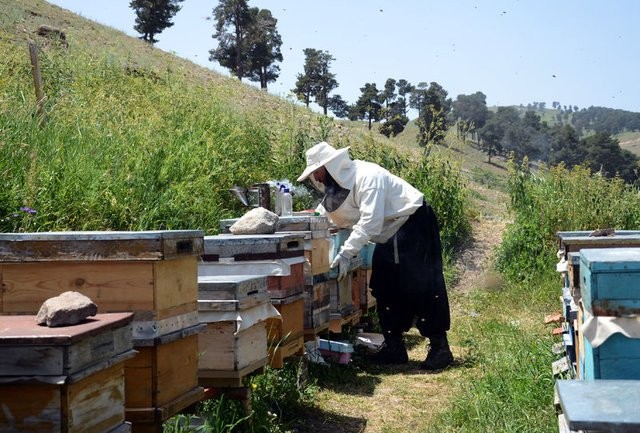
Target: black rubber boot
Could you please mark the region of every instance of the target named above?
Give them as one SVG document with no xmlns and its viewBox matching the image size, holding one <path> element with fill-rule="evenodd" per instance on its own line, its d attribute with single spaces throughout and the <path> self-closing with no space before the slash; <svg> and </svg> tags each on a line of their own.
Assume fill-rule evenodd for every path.
<svg viewBox="0 0 640 433">
<path fill-rule="evenodd" d="M 421 363 L 420 367 L 423 369 L 432 371 L 437 370 L 441 370 L 453 363 L 454 359 L 448 343 L 446 333 L 429 337 L 430 343 L 429 351 L 425 360 Z"/>
<path fill-rule="evenodd" d="M 408 354 L 403 340 L 402 335 L 389 334 L 385 334 L 385 340 L 378 352 L 371 355 L 366 359 L 370 362 L 377 364 L 404 364 L 408 363 Z"/>
</svg>

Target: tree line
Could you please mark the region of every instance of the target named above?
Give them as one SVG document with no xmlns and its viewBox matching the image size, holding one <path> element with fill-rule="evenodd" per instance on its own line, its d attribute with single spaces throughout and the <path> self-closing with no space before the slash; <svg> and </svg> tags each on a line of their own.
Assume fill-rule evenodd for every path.
<svg viewBox="0 0 640 433">
<path fill-rule="evenodd" d="M 640 113 L 596 107 L 579 110 L 577 106 L 562 105 L 555 100 L 552 105 L 557 112 L 554 126 L 549 126 L 537 113 L 546 109 L 545 102 L 535 102 L 525 107 L 499 107 L 494 111 L 488 109 L 483 92 L 459 96 L 454 100 L 448 97 L 448 92 L 437 82 L 420 82 L 416 86 L 404 79 L 388 78 L 380 90 L 374 82 L 365 83 L 360 89 L 360 96 L 352 105 L 333 92 L 339 85 L 330 65 L 336 59 L 327 51 L 306 47 L 303 69 L 297 76 L 295 87 L 291 90 L 298 100 L 308 106 L 313 102 L 323 109 L 325 116 L 330 111 L 339 118 L 365 122 L 371 131 L 376 123 L 379 132 L 389 137 L 399 135 L 409 122 L 408 109 L 417 110 L 418 145 L 441 144 L 449 128 L 455 125 L 458 135 L 465 138 L 470 137 L 488 157 L 489 163 L 495 155 L 513 155 L 518 158 L 535 159 L 553 165 L 563 163 L 569 167 L 580 164 L 589 166 L 593 170 L 607 176 L 620 176 L 629 182 L 637 179 L 638 158 L 628 151 L 621 149 L 618 142 L 610 135 L 625 131 L 640 130 Z M 261 89 L 267 90 L 268 83 L 278 80 L 280 69 L 278 64 L 284 60 L 281 51 L 282 39 L 277 29 L 277 20 L 268 9 L 249 7 L 248 0 L 220 0 L 212 12 L 217 46 L 209 51 L 209 60 L 218 62 L 240 80 L 244 78 L 260 83 Z M 140 38 L 152 44 L 157 42 L 156 36 L 172 24 L 172 19 L 181 8 L 182 0 L 132 0 L 129 5 L 136 13 L 135 30 L 141 34 Z"/>
</svg>

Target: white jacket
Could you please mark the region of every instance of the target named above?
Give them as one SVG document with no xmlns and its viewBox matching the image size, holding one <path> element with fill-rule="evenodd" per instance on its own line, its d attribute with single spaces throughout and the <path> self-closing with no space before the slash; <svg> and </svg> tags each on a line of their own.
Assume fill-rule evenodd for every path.
<svg viewBox="0 0 640 433">
<path fill-rule="evenodd" d="M 341 228 L 349 228 L 353 231 L 338 252 L 346 257 L 355 256 L 367 242 L 383 243 L 390 239 L 411 215 L 422 205 L 424 198 L 422 193 L 404 180 L 394 175 L 385 169 L 375 164 L 359 160 L 351 160 L 347 154 L 328 162 L 325 167 L 339 185 L 351 191 L 339 208 L 332 212 L 328 212 L 321 204 L 317 209 L 320 215 L 326 216 L 337 226 Z"/>
</svg>

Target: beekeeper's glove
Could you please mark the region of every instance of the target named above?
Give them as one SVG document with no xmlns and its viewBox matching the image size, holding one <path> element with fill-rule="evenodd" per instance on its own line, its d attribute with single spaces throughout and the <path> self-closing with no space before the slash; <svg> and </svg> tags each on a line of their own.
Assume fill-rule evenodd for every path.
<svg viewBox="0 0 640 433">
<path fill-rule="evenodd" d="M 335 257 L 330 266 L 332 269 L 338 266 L 338 276 L 337 280 L 340 281 L 347 276 L 350 264 L 350 259 L 344 256 L 343 254 L 339 253 Z"/>
</svg>

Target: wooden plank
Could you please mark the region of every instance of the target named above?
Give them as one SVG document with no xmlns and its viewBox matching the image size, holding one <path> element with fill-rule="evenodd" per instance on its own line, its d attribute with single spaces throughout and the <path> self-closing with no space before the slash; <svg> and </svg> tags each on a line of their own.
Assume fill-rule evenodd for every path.
<svg viewBox="0 0 640 433">
<path fill-rule="evenodd" d="M 206 329 L 198 335 L 199 356 L 198 361 L 198 371 L 206 370 L 229 371 L 239 371 L 261 359 L 265 358 L 267 354 L 267 335 L 264 321 L 236 333 L 236 322 L 226 321 L 222 322 L 208 323 Z"/>
<path fill-rule="evenodd" d="M 69 386 L 67 399 L 69 406 L 67 416 L 69 433 L 96 433 L 107 432 L 122 425 L 125 420 L 124 364 L 120 363 Z"/>
<path fill-rule="evenodd" d="M 0 234 L 0 262 L 59 261 L 87 261 L 162 260 L 189 255 L 202 255 L 204 232 L 199 230 L 169 231 L 135 231 L 57 232 L 22 233 Z"/>
<path fill-rule="evenodd" d="M 53 384 L 33 382 L 0 384 L 0 405 L 3 409 L 0 413 L 0 431 L 85 433 L 101 433 L 118 429 L 124 424 L 125 404 L 123 361 L 110 366 L 73 383 Z"/>
<path fill-rule="evenodd" d="M 555 385 L 566 420 L 571 430 L 605 431 L 614 432 L 636 432 L 640 430 L 640 413 L 637 409 L 640 405 L 637 381 L 633 380 L 557 380 Z"/>
<path fill-rule="evenodd" d="M 178 396 L 185 394 L 197 386 L 197 371 L 198 367 L 197 358 L 198 352 L 197 335 L 193 335 L 168 344 L 164 344 L 157 346 L 157 358 L 156 362 L 157 368 L 157 396 L 154 406 L 162 406 L 167 404 Z"/>
<path fill-rule="evenodd" d="M 173 315 L 170 309 L 187 304 L 191 306 L 191 311 L 197 311 L 196 303 L 198 298 L 198 285 L 197 256 L 188 256 L 154 263 L 153 267 L 155 290 L 155 304 L 153 309 L 159 312 L 158 319 L 162 319 Z"/>
<path fill-rule="evenodd" d="M 290 338 L 296 338 L 304 333 L 304 299 L 301 297 L 291 297 L 295 299 L 291 302 L 274 303 L 274 306 L 281 315 L 280 319 L 275 318 L 267 320 L 266 328 L 269 342 L 276 344 L 283 341 L 289 341 Z"/>
<path fill-rule="evenodd" d="M 39 263 L 1 264 L 3 276 L 3 313 L 16 314 L 37 314 L 43 302 L 64 292 L 70 290 L 79 292 L 87 296 L 97 304 L 99 312 L 138 311 L 154 310 L 154 276 L 152 262 L 83 262 L 62 264 L 54 262 L 37 262 Z"/>
<path fill-rule="evenodd" d="M 304 263 L 296 263 L 290 265 L 290 271 L 288 275 L 280 275 L 276 276 L 272 275 L 267 276 L 267 289 L 272 299 L 275 298 L 279 299 L 286 298 L 293 295 L 303 293 L 305 284 L 304 271 Z"/>
<path fill-rule="evenodd" d="M 49 328 L 37 325 L 35 315 L 0 316 L 0 349 L 4 353 L 0 360 L 0 371 L 3 376 L 37 376 L 72 375 L 132 349 L 130 325 L 133 317 L 132 313 L 113 313 L 109 314 L 99 314 L 75 326 Z"/>
<path fill-rule="evenodd" d="M 276 233 L 273 234 L 237 235 L 229 234 L 222 234 L 204 237 L 204 259 L 210 256 L 221 258 L 233 257 L 236 260 L 249 260 L 261 258 L 276 258 L 291 257 L 303 254 L 304 244 L 304 237 L 302 234 L 290 233 Z"/>
<path fill-rule="evenodd" d="M 213 275 L 211 276 L 199 276 L 197 281 L 198 287 L 198 299 L 223 300 L 239 300 L 256 294 L 267 293 L 267 275 Z"/>
<path fill-rule="evenodd" d="M 244 378 L 252 374 L 260 372 L 268 362 L 268 358 L 267 356 L 250 364 L 239 370 L 199 370 L 199 385 L 205 387 L 214 387 L 218 388 L 229 387 L 238 387 L 242 385 Z"/>
<path fill-rule="evenodd" d="M 62 397 L 60 391 L 60 387 L 52 384 L 0 384 L 0 406 L 4 410 L 0 410 L 0 431 L 18 431 L 26 433 L 57 432 L 63 432 L 62 409 Z"/>
</svg>

